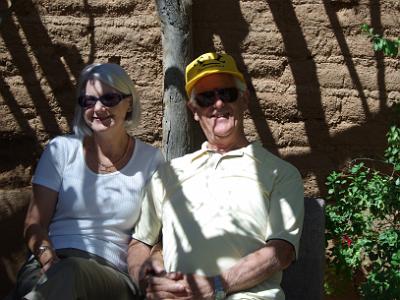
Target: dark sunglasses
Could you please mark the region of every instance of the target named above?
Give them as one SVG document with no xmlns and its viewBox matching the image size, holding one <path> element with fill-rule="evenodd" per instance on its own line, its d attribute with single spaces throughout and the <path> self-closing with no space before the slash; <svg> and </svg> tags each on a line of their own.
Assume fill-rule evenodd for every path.
<svg viewBox="0 0 400 300">
<path fill-rule="evenodd" d="M 88 95 L 83 95 L 78 98 L 78 102 L 81 107 L 85 108 L 89 108 L 95 106 L 96 102 L 99 101 L 105 106 L 107 107 L 111 107 L 115 106 L 121 102 L 124 99 L 132 95 L 130 95 L 114 93 L 107 93 L 99 97 Z"/>
<path fill-rule="evenodd" d="M 234 102 L 238 99 L 239 93 L 238 89 L 234 87 L 230 88 L 226 88 L 216 89 L 209 91 L 204 92 L 197 94 L 194 98 L 197 103 L 200 107 L 209 107 L 215 104 L 215 102 L 219 99 L 223 101 L 224 103 L 228 102 L 229 103 Z"/>
</svg>

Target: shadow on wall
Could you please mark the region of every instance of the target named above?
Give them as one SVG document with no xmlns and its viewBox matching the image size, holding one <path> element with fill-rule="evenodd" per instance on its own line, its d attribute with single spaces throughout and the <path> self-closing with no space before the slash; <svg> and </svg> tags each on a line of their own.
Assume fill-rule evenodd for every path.
<svg viewBox="0 0 400 300">
<path fill-rule="evenodd" d="M 31 0 L 26 1 L 14 1 L 13 10 L 14 19 L 10 16 L 3 18 L 0 27 L 0 34 L 12 60 L 12 66 L 4 71 L 6 77 L 21 76 L 23 85 L 27 91 L 34 110 L 28 113 L 21 108 L 30 104 L 21 104 L 25 99 L 16 99 L 5 81 L 1 79 L 0 83 L 1 87 L 0 93 L 6 105 L 22 132 L 20 135 L 29 137 L 33 144 L 30 148 L 37 149 L 33 158 L 31 153 L 24 153 L 30 155 L 31 159 L 37 158 L 42 149 L 39 145 L 38 136 L 27 120 L 38 117 L 43 125 L 44 135 L 54 136 L 62 133 L 56 114 L 57 109 L 61 109 L 61 116 L 65 117 L 70 127 L 73 114 L 75 94 L 72 80 L 68 72 L 77 77 L 83 65 L 83 61 L 76 46 L 59 43 L 53 43 L 47 29 L 42 22 L 39 13 Z M 47 81 L 51 94 L 55 98 L 49 100 L 45 93 L 43 83 Z M 7 10 L 7 1 L 1 1 L 0 8 L 4 15 Z M 39 65 L 35 66 L 32 62 L 32 55 Z M 19 159 L 14 159 L 15 164 L 19 163 Z M 38 68 L 43 72 L 39 76 Z"/>
<path fill-rule="evenodd" d="M 74 104 L 72 100 L 74 96 L 72 83 L 65 66 L 62 62 L 61 58 L 67 51 L 69 55 L 79 55 L 77 49 L 72 45 L 69 49 L 65 49 L 65 45 L 53 43 L 46 28 L 40 18 L 38 11 L 31 1 L 17 2 L 14 11 L 15 18 L 10 17 L 4 20 L 1 25 L 1 34 L 5 45 L 11 56 L 15 74 L 20 75 L 39 116 L 43 124 L 45 131 L 52 135 L 60 134 L 61 130 L 55 116 L 53 107 L 51 107 L 43 89 L 43 83 L 45 79 L 48 84 L 55 99 L 63 114 L 67 117 L 70 126 L 71 117 L 73 112 Z M 32 64 L 32 55 L 33 55 L 42 71 L 43 78 L 39 78 L 37 72 L 37 67 Z M 69 66 L 70 70 L 76 72 L 76 66 Z M 82 62 L 80 58 L 74 60 Z M 31 52 L 29 54 L 27 44 Z M 24 39 L 22 37 L 21 33 L 23 33 Z"/>
<path fill-rule="evenodd" d="M 385 135 L 389 110 L 386 105 L 385 69 L 383 55 L 376 54 L 378 73 L 377 77 L 379 92 L 380 110 L 378 114 L 372 115 L 369 110 L 366 96 L 354 63 L 342 29 L 339 22 L 337 12 L 344 6 L 349 9 L 358 5 L 358 0 L 343 4 L 339 1 L 322 1 L 332 29 L 340 49 L 354 88 L 358 93 L 365 114 L 366 122 L 341 132 L 334 136 L 330 135 L 328 122 L 322 102 L 321 88 L 317 74 L 317 64 L 313 55 L 310 51 L 294 7 L 290 1 L 284 1 L 266 0 L 265 2 L 281 35 L 284 48 L 283 56 L 287 58 L 287 64 L 291 71 L 296 88 L 296 93 L 298 114 L 293 122 L 303 122 L 310 150 L 306 153 L 288 155 L 284 157 L 297 166 L 304 177 L 314 174 L 316 178 L 316 183 L 321 193 L 326 191 L 325 183 L 327 174 L 341 165 L 350 157 L 356 153 L 360 155 L 371 155 L 363 152 L 366 148 L 370 151 L 380 150 L 385 144 Z M 238 1 L 223 0 L 211 3 L 205 0 L 194 1 L 194 12 L 200 12 L 195 15 L 193 23 L 194 49 L 195 56 L 215 49 L 214 36 L 219 36 L 224 50 L 233 55 L 237 61 L 240 69 L 244 72 L 251 95 L 250 115 L 255 125 L 258 135 L 264 146 L 277 155 L 279 147 L 273 137 L 266 120 L 282 122 L 263 108 L 256 94 L 249 71 L 244 62 L 241 46 L 248 34 L 250 26 L 244 18 Z M 373 27 L 381 28 L 380 19 L 379 1 L 371 1 L 370 13 Z M 229 14 L 226 13 L 226 7 L 229 7 Z M 200 23 L 204 27 L 195 27 Z M 218 24 L 214 20 L 221 20 Z M 365 47 L 369 47 L 368 40 Z"/>
</svg>

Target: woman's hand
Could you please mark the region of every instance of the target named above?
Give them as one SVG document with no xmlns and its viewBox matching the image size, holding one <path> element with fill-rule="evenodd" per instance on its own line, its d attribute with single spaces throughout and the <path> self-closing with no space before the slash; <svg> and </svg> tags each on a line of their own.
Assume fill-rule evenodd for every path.
<svg viewBox="0 0 400 300">
<path fill-rule="evenodd" d="M 57 255 L 55 255 L 43 264 L 42 265 L 41 272 L 43 273 L 47 272 L 50 268 L 52 266 L 56 263 L 58 263 L 60 259 L 59 259 Z"/>
<path fill-rule="evenodd" d="M 39 251 L 36 255 L 37 259 L 42 266 L 41 270 L 43 274 L 44 273 L 54 264 L 58 262 L 59 262 L 59 258 L 56 253 L 54 249 L 52 247 L 43 245 L 39 247 Z"/>
</svg>

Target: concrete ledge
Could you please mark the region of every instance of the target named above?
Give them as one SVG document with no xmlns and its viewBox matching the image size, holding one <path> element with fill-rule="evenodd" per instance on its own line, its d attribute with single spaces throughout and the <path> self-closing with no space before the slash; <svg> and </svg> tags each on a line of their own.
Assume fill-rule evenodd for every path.
<svg viewBox="0 0 400 300">
<path fill-rule="evenodd" d="M 0 189 L 0 274 L 0 300 L 13 288 L 15 281 L 17 272 L 26 259 L 26 248 L 23 236 L 23 231 L 24 221 L 31 193 L 30 187 L 10 190 L 4 190 Z"/>
<path fill-rule="evenodd" d="M 305 198 L 305 212 L 303 230 L 300 242 L 299 257 L 297 261 L 292 264 L 289 268 L 285 270 L 283 274 L 282 285 L 286 295 L 286 300 L 323 300 L 324 263 L 325 265 L 325 217 L 324 210 L 325 202 L 323 199 Z"/>
</svg>

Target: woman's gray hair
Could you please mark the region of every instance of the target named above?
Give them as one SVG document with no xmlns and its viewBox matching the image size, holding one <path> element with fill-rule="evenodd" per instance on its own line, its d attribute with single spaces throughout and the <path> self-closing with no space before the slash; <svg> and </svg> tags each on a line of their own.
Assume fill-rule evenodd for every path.
<svg viewBox="0 0 400 300">
<path fill-rule="evenodd" d="M 247 86 L 245 82 L 244 82 L 240 79 L 237 77 L 232 75 L 232 76 L 234 80 L 235 86 L 238 90 L 239 92 L 239 96 L 243 95 L 247 90 Z M 189 101 L 194 101 L 195 96 L 196 94 L 195 87 L 192 88 L 194 89 L 192 89 Z"/>
<path fill-rule="evenodd" d="M 81 72 L 77 88 L 77 98 L 85 92 L 87 82 L 92 79 L 96 79 L 108 85 L 122 94 L 129 95 L 132 102 L 132 110 L 126 114 L 125 121 L 125 127 L 128 132 L 133 129 L 139 124 L 141 113 L 141 107 L 138 94 L 133 82 L 123 68 L 116 64 L 110 63 L 95 63 L 85 67 Z M 92 131 L 85 121 L 83 116 L 84 114 L 84 109 L 76 102 L 73 124 L 73 130 L 76 135 L 82 137 L 88 135 L 92 135 Z"/>
</svg>

